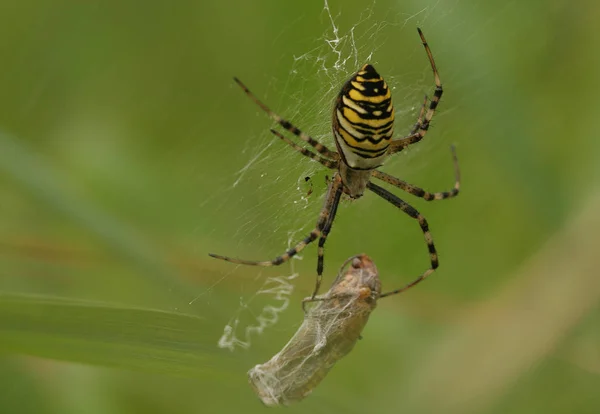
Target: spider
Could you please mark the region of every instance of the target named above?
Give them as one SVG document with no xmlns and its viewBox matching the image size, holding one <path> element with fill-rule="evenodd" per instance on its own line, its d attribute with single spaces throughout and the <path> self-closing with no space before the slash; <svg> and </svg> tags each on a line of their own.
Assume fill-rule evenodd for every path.
<svg viewBox="0 0 600 414">
<path fill-rule="evenodd" d="M 430 257 L 430 267 L 416 279 L 401 288 L 384 293 L 380 297 L 397 294 L 419 283 L 429 276 L 439 266 L 438 255 L 426 219 L 413 207 L 392 193 L 370 181 L 375 178 L 428 201 L 445 199 L 458 196 L 460 184 L 460 173 L 455 148 L 451 146 L 456 183 L 451 191 L 432 193 L 378 170 L 388 156 L 399 152 L 424 138 L 443 93 L 442 85 L 431 51 L 420 28 L 418 32 L 428 57 L 434 75 L 435 91 L 429 103 L 426 95 L 415 126 L 408 135 L 399 139 L 393 139 L 394 115 L 390 89 L 372 65 L 366 64 L 343 85 L 333 107 L 332 126 L 337 152 L 329 149 L 272 111 L 263 103 L 238 79 L 233 78 L 249 97 L 283 128 L 314 148 L 317 153 L 298 145 L 274 129 L 269 130 L 276 136 L 303 155 L 335 171 L 329 182 L 325 200 L 315 227 L 306 238 L 280 256 L 268 261 L 252 261 L 228 257 L 210 253 L 211 257 L 239 264 L 262 266 L 281 265 L 300 252 L 309 244 L 319 239 L 318 246 L 317 277 L 312 299 L 318 293 L 322 279 L 324 260 L 324 246 L 333 223 L 342 194 L 346 194 L 351 199 L 358 199 L 368 189 L 393 205 L 417 221 L 423 233 Z"/>
</svg>

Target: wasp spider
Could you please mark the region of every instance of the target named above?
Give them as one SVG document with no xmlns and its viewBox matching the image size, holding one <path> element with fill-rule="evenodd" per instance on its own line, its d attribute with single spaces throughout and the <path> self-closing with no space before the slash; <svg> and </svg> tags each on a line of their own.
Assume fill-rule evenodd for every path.
<svg viewBox="0 0 600 414">
<path fill-rule="evenodd" d="M 368 189 L 395 206 L 418 222 L 423 233 L 430 257 L 430 267 L 415 280 L 401 288 L 382 294 L 381 297 L 399 293 L 419 283 L 431 274 L 439 265 L 438 257 L 427 221 L 416 209 L 395 195 L 370 181 L 375 178 L 428 201 L 444 199 L 454 197 L 459 193 L 460 175 L 455 149 L 451 147 L 455 172 L 455 185 L 451 191 L 431 193 L 378 170 L 386 158 L 423 139 L 427 132 L 443 92 L 441 81 L 430 49 L 421 30 L 417 29 L 433 71 L 435 86 L 433 97 L 429 102 L 426 96 L 416 123 L 408 135 L 400 139 L 393 139 L 394 113 L 389 87 L 372 65 L 366 64 L 344 84 L 335 102 L 332 120 L 333 131 L 337 152 L 329 149 L 272 111 L 263 103 L 257 99 L 239 79 L 233 78 L 250 98 L 283 128 L 314 148 L 318 154 L 298 145 L 272 128 L 271 132 L 297 151 L 331 169 L 336 171 L 329 183 L 324 204 L 320 212 L 316 226 L 305 239 L 283 254 L 270 261 L 252 261 L 211 254 L 212 257 L 239 264 L 263 266 L 280 265 L 301 251 L 310 243 L 318 239 L 318 253 L 317 278 L 313 298 L 318 292 L 322 278 L 324 246 L 336 214 L 340 198 L 343 193 L 353 199 L 359 198 Z"/>
</svg>

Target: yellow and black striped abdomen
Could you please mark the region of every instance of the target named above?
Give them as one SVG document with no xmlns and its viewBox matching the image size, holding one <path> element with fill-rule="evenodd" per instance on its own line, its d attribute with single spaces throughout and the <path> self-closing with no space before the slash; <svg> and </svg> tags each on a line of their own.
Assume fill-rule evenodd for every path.
<svg viewBox="0 0 600 414">
<path fill-rule="evenodd" d="M 342 88 L 334 106 L 333 121 L 333 130 L 338 149 L 345 163 L 352 168 L 359 169 L 372 169 L 378 167 L 383 161 L 393 134 L 394 114 L 390 90 L 386 83 L 376 71 L 372 65 L 366 63 Z"/>
</svg>

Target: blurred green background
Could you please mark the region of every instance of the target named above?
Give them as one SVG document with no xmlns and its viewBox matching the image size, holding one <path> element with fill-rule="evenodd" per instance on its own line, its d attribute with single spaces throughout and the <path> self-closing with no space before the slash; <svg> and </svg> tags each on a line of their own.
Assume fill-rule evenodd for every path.
<svg viewBox="0 0 600 414">
<path fill-rule="evenodd" d="M 263 101 L 329 145 L 331 104 L 342 82 L 366 61 L 371 61 L 394 89 L 398 134 L 405 134 L 415 121 L 423 94 L 433 92 L 433 79 L 415 28 L 422 27 L 434 54 L 446 92 L 427 139 L 387 163 L 383 170 L 432 191 L 447 190 L 453 185 L 449 144 L 456 144 L 463 174 L 462 193 L 457 199 L 430 203 L 401 194 L 428 218 L 442 266 L 427 282 L 404 294 L 381 301 L 354 351 L 338 364 L 315 392 L 288 412 L 465 413 L 596 413 L 600 411 L 600 277 L 597 264 L 600 200 L 600 106 L 595 98 L 600 89 L 600 5 L 593 1 L 476 2 L 472 1 L 332 1 L 327 10 L 322 2 L 238 2 L 28 1 L 0 3 L 0 404 L 3 413 L 84 413 L 265 412 L 247 383 L 246 370 L 277 353 L 302 322 L 301 299 L 312 291 L 317 249 L 309 246 L 293 264 L 270 269 L 241 267 L 208 258 L 208 251 L 256 260 L 273 258 L 312 229 L 321 205 L 327 171 L 290 150 L 267 131 L 274 124 L 232 83 L 238 75 Z M 371 193 L 341 206 L 326 248 L 326 286 L 347 257 L 364 251 L 376 261 L 385 291 L 403 285 L 427 268 L 427 252 L 417 224 Z M 226 326 L 237 324 L 236 338 L 246 342 L 246 327 L 256 325 L 265 306 L 284 307 L 275 324 L 250 337 L 251 347 L 220 348 L 217 344 Z M 295 289 L 279 297 L 266 291 L 274 277 L 284 277 Z"/>
</svg>

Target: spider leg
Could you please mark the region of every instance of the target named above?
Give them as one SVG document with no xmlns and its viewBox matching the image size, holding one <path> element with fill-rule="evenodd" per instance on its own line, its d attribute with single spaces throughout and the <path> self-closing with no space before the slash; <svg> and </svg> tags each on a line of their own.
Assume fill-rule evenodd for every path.
<svg viewBox="0 0 600 414">
<path fill-rule="evenodd" d="M 314 147 L 317 152 L 329 158 L 336 160 L 339 158 L 337 152 L 329 150 L 328 148 L 311 137 L 307 134 L 303 132 L 288 121 L 282 118 L 272 111 L 251 92 L 238 78 L 234 77 L 235 81 L 254 102 L 269 115 L 272 119 L 278 123 L 284 128 L 300 138 L 302 140 Z"/>
<path fill-rule="evenodd" d="M 321 302 L 343 298 L 354 298 L 357 296 L 353 293 L 338 294 L 330 295 L 327 293 L 322 295 L 307 297 L 302 300 L 302 309 L 305 314 L 307 313 L 306 304 L 314 302 Z"/>
<path fill-rule="evenodd" d="M 328 235 L 331 229 L 334 220 L 337 213 L 337 210 L 342 192 L 340 189 L 336 194 L 333 204 L 331 208 L 331 212 L 324 227 L 321 235 L 319 239 L 318 248 L 317 276 L 314 291 L 310 298 L 315 298 L 320 288 L 324 266 L 324 246 Z"/>
<path fill-rule="evenodd" d="M 337 169 L 339 162 L 330 160 L 320 156 L 314 153 L 309 150 L 298 145 L 277 131 L 272 128 L 270 131 L 294 149 L 304 155 L 314 160 L 331 169 Z"/>
<path fill-rule="evenodd" d="M 372 176 L 403 190 L 410 194 L 424 199 L 427 201 L 438 200 L 455 197 L 459 194 L 460 186 L 460 172 L 455 148 L 452 144 L 451 149 L 453 158 L 455 175 L 455 183 L 453 189 L 449 191 L 431 193 L 388 174 L 374 169 L 371 174 Z"/>
<path fill-rule="evenodd" d="M 240 259 L 209 253 L 211 257 L 227 261 L 232 263 L 259 266 L 276 266 L 282 264 L 301 251 L 309 244 L 321 236 L 331 214 L 337 207 L 343 188 L 341 177 L 336 174 L 330 184 L 326 195 L 324 204 L 320 212 L 316 226 L 305 239 L 300 242 L 295 246 L 282 255 L 270 261 L 252 261 Z"/>
<path fill-rule="evenodd" d="M 443 89 L 439 75 L 432 53 L 426 40 L 421 30 L 418 27 L 418 31 L 427 54 L 434 75 L 435 89 L 433 96 L 423 119 L 421 121 L 421 115 L 419 118 L 416 125 L 415 131 L 406 137 L 398 140 L 392 141 L 389 147 L 388 154 L 390 155 L 400 151 L 412 144 L 418 142 L 424 138 L 429 128 L 430 124 L 443 93 Z"/>
<path fill-rule="evenodd" d="M 423 104 L 422 104 L 417 121 L 412 129 L 409 134 L 409 136 L 413 135 L 418 131 L 422 124 L 423 117 L 425 113 L 426 108 L 428 99 L 427 95 L 425 95 Z"/>
<path fill-rule="evenodd" d="M 329 296 L 326 294 L 323 295 L 307 297 L 302 300 L 302 309 L 305 314 L 307 313 L 306 304 L 308 303 L 325 301 L 329 300 L 334 299 L 333 297 Z"/>
<path fill-rule="evenodd" d="M 379 298 L 383 298 L 389 296 L 401 293 L 409 289 L 420 282 L 428 276 L 424 274 L 418 278 L 411 282 L 407 284 L 401 288 L 391 291 L 385 293 L 380 295 Z"/>
<path fill-rule="evenodd" d="M 306 304 L 312 302 L 324 301 L 341 297 L 340 295 L 330 295 L 328 291 L 326 294 L 316 296 L 315 292 L 316 294 L 317 288 L 311 297 L 307 297 L 302 300 L 302 309 L 306 315 Z M 337 276 L 333 283 L 334 286 L 343 276 L 346 265 L 359 256 L 352 256 L 345 261 L 340 268 Z"/>
<path fill-rule="evenodd" d="M 395 206 L 411 217 L 417 220 L 423 233 L 429 251 L 431 267 L 428 269 L 416 279 L 403 288 L 385 293 L 379 296 L 383 297 L 398 293 L 407 289 L 419 283 L 429 276 L 439 265 L 438 257 L 430 231 L 426 219 L 414 208 L 393 194 L 381 187 L 369 182 L 367 188 Z"/>
</svg>

